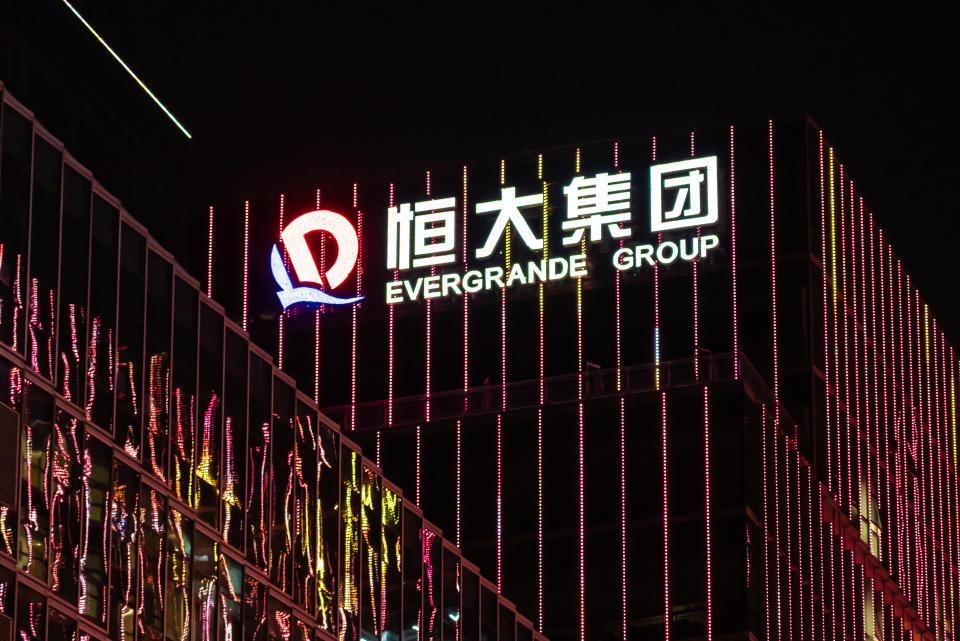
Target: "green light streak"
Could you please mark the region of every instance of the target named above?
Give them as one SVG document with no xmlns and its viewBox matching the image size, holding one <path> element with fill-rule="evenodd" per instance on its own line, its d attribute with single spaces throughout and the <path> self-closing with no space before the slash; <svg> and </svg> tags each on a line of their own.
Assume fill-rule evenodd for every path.
<svg viewBox="0 0 960 641">
<path fill-rule="evenodd" d="M 71 4 L 68 0 L 63 0 L 64 3 L 84 25 L 97 39 L 112 56 L 117 61 L 169 118 L 182 132 L 189 140 L 193 137 L 168 109 L 142 81 L 84 18 Z"/>
</svg>

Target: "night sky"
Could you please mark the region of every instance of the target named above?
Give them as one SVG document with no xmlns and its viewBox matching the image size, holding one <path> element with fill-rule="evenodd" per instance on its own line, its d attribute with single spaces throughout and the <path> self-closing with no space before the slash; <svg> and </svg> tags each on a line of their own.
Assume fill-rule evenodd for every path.
<svg viewBox="0 0 960 641">
<path fill-rule="evenodd" d="M 955 36 L 943 16 L 841 12 L 791 2 L 794 10 L 776 14 L 725 4 L 709 11 L 684 2 L 681 10 L 627 10 L 619 4 L 453 5 L 430 11 L 408 9 L 414 5 L 353 3 L 351 10 L 333 9 L 326 3 L 133 2 L 77 0 L 75 6 L 194 135 L 188 142 L 59 0 L 0 2 L 0 79 L 154 233 L 198 278 L 203 276 L 206 206 L 272 197 L 284 190 L 311 190 L 328 182 L 387 176 L 394 170 L 476 161 L 535 148 L 574 144 L 662 129 L 677 130 L 810 114 L 824 129 L 954 344 L 960 344 L 960 308 L 953 281 L 958 272 L 952 237 L 959 207 L 952 191 L 958 184 Z"/>
</svg>

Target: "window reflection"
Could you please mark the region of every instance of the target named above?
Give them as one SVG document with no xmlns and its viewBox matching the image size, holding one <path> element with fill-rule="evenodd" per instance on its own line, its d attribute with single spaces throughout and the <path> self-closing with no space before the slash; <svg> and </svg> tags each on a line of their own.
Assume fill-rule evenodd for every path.
<svg viewBox="0 0 960 641">
<path fill-rule="evenodd" d="M 246 499 L 247 415 L 248 345 L 240 335 L 228 331 L 226 335 L 226 352 L 224 402 L 223 478 L 223 508 L 221 534 L 226 542 L 238 549 L 243 549 L 244 522 L 244 507 Z"/>
<path fill-rule="evenodd" d="M 3 223 L 0 227 L 0 340 L 22 355 L 24 347 L 24 307 L 28 234 L 32 145 L 32 123 L 7 104 L 2 104 L 2 135 L 0 139 L 0 174 L 3 178 L 0 194 L 0 219 Z"/>
<path fill-rule="evenodd" d="M 116 406 L 116 441 L 128 454 L 136 459 L 141 459 L 141 424 L 145 400 L 143 396 L 144 374 L 144 322 L 146 251 L 145 239 L 131 227 L 123 224 L 121 235 L 121 258 L 120 262 L 117 345 Z"/>
<path fill-rule="evenodd" d="M 63 176 L 63 187 L 59 278 L 59 302 L 60 318 L 58 335 L 57 374 L 58 389 L 68 401 L 72 401 L 78 405 L 82 403 L 81 392 L 83 388 L 84 366 L 86 347 L 86 318 L 91 195 L 91 182 L 69 166 L 65 166 Z"/>
<path fill-rule="evenodd" d="M 317 465 L 317 436 L 316 431 L 317 415 L 301 401 L 297 401 L 297 412 L 295 420 L 295 439 L 293 455 L 293 492 L 295 503 L 295 524 L 293 555 L 294 572 L 293 595 L 295 603 L 308 612 L 314 612 L 317 592 L 314 556 L 315 552 L 317 513 L 317 480 L 315 472 Z"/>
<path fill-rule="evenodd" d="M 81 486 L 83 467 L 80 457 L 82 438 L 79 421 L 58 408 L 53 428 L 51 447 L 51 516 L 52 522 L 50 548 L 50 588 L 57 594 L 72 603 L 77 599 L 78 564 L 77 553 L 80 542 L 80 529 L 83 507 L 84 493 L 75 490 Z"/>
<path fill-rule="evenodd" d="M 272 369 L 270 365 L 258 357 L 250 356 L 250 415 L 248 435 L 248 461 L 247 474 L 249 491 L 246 505 L 247 551 L 248 560 L 266 572 L 268 568 L 268 524 L 270 517 L 270 482 L 272 471 L 270 459 Z"/>
<path fill-rule="evenodd" d="M 21 435 L 21 450 L 24 456 L 21 467 L 20 540 L 19 544 L 18 567 L 42 581 L 47 582 L 47 545 L 50 515 L 48 497 L 50 443 L 53 419 L 53 398 L 36 385 L 26 382 L 24 389 L 24 414 Z"/>
<path fill-rule="evenodd" d="M 147 359 L 146 399 L 147 409 L 144 431 L 144 466 L 161 479 L 166 480 L 170 392 L 170 369 L 172 290 L 172 266 L 156 254 L 150 251 L 148 262 L 146 349 Z"/>
<path fill-rule="evenodd" d="M 138 593 L 137 570 L 139 566 L 138 536 L 140 508 L 139 475 L 123 463 L 115 462 L 113 469 L 110 522 L 111 534 L 111 592 L 110 607 L 111 613 L 109 627 L 112 639 L 119 641 L 132 640 L 134 636 Z"/>
<path fill-rule="evenodd" d="M 105 605 L 107 542 L 106 529 L 107 501 L 109 496 L 111 452 L 109 447 L 88 435 L 86 439 L 82 457 L 82 480 L 81 487 L 83 496 L 80 522 L 79 579 L 78 607 L 81 614 L 95 621 L 105 622 Z"/>
<path fill-rule="evenodd" d="M 294 409 L 294 390 L 279 379 L 274 380 L 273 451 L 273 507 L 270 534 L 270 577 L 285 592 L 292 595 L 291 586 L 293 529 L 296 525 L 293 512 L 294 507 L 293 503 Z"/>
<path fill-rule="evenodd" d="M 119 214 L 118 210 L 98 196 L 94 196 L 92 216 L 90 281 L 97 284 L 90 289 L 90 305 L 86 373 L 85 406 L 86 418 L 108 432 L 113 430 L 114 365 L 117 335 L 116 326 L 118 239 L 119 230 L 118 226 Z"/>
<path fill-rule="evenodd" d="M 202 519 L 211 525 L 216 526 L 219 508 L 220 459 L 220 446 L 222 430 L 222 408 L 223 326 L 223 319 L 216 311 L 205 305 L 201 305 L 198 374 L 198 390 L 200 422 L 197 436 L 194 505 Z"/>
<path fill-rule="evenodd" d="M 318 457 L 316 469 L 319 498 L 317 549 L 318 566 L 317 570 L 318 584 L 318 620 L 322 628 L 335 635 L 338 628 L 338 618 L 337 614 L 338 594 L 337 586 L 338 574 L 340 518 L 339 507 L 340 501 L 339 434 L 325 425 L 318 425 Z"/>
<path fill-rule="evenodd" d="M 192 505 L 193 493 L 193 483 L 195 479 L 194 464 L 197 430 L 197 332 L 198 304 L 197 291 L 177 277 L 175 287 L 172 377 L 173 382 L 171 451 L 170 464 L 170 483 L 175 496 L 185 503 Z"/>
<path fill-rule="evenodd" d="M 27 319 L 28 323 L 28 344 L 26 358 L 32 369 L 47 378 L 53 380 L 55 359 L 57 282 L 58 273 L 60 213 L 61 153 L 40 137 L 35 136 L 32 206 L 31 211 L 31 237 L 30 270 Z"/>
</svg>

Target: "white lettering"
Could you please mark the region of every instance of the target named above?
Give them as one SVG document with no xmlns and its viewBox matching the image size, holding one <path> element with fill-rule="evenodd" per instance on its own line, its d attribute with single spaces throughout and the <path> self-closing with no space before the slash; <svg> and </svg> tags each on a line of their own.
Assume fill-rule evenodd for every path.
<svg viewBox="0 0 960 641">
<path fill-rule="evenodd" d="M 699 241 L 696 237 L 692 238 L 684 238 L 680 240 L 680 255 L 681 259 L 689 261 L 694 259 L 697 257 Z M 692 250 L 688 251 L 686 248 L 688 241 L 692 246 Z"/>
<path fill-rule="evenodd" d="M 646 260 L 649 266 L 653 266 L 655 263 L 653 259 L 654 249 L 652 245 L 644 244 L 636 247 L 636 257 L 635 261 L 637 267 L 640 267 L 643 260 Z"/>
<path fill-rule="evenodd" d="M 485 269 L 485 285 L 484 289 L 488 290 L 492 288 L 492 283 L 495 281 L 499 288 L 504 288 L 503 278 L 504 269 L 498 266 L 492 266 Z"/>
<path fill-rule="evenodd" d="M 718 236 L 714 235 L 707 235 L 702 238 L 700 249 L 700 257 L 705 258 L 707 254 L 708 250 L 718 246 L 719 242 Z"/>
<path fill-rule="evenodd" d="M 483 286 L 483 274 L 477 270 L 467 271 L 462 280 L 464 290 L 468 293 L 474 293 L 480 291 Z"/>
<path fill-rule="evenodd" d="M 527 269 L 528 267 L 528 272 L 527 279 L 528 283 L 541 282 L 547 279 L 547 264 L 545 260 L 538 261 L 540 262 L 532 261 L 528 262 Z"/>
<path fill-rule="evenodd" d="M 419 278 L 415 281 L 415 286 L 411 288 L 409 280 L 405 281 L 402 281 L 406 290 L 409 300 L 413 301 L 417 300 L 422 284 L 423 278 Z"/>
<path fill-rule="evenodd" d="M 527 283 L 525 275 L 522 266 L 518 263 L 511 268 L 509 277 L 506 284 L 508 287 L 512 286 L 515 280 L 520 282 L 522 285 Z"/>
<path fill-rule="evenodd" d="M 549 259 L 549 266 L 548 275 L 550 280 L 558 280 L 563 278 L 567 275 L 568 265 L 567 260 L 562 257 L 558 257 Z"/>
<path fill-rule="evenodd" d="M 398 281 L 386 282 L 386 300 L 387 304 L 392 304 L 402 302 L 402 282 Z"/>
<path fill-rule="evenodd" d="M 440 275 L 434 275 L 424 278 L 424 298 L 427 299 L 439 297 L 441 293 L 440 288 Z"/>
<path fill-rule="evenodd" d="M 633 256 L 629 248 L 621 248 L 614 252 L 612 258 L 613 264 L 617 270 L 626 270 L 633 267 Z"/>
<path fill-rule="evenodd" d="M 678 257 L 679 249 L 675 242 L 667 241 L 658 246 L 656 253 L 658 262 L 665 264 L 670 264 Z M 670 250 L 669 258 L 664 252 L 665 248 Z"/>
<path fill-rule="evenodd" d="M 459 274 L 451 273 L 442 274 L 442 294 L 445 298 L 450 295 L 450 290 L 453 290 L 455 295 L 461 295 L 462 293 L 460 287 L 460 278 Z"/>
<path fill-rule="evenodd" d="M 569 257 L 570 265 L 570 275 L 574 278 L 580 278 L 587 275 L 586 262 L 586 254 L 578 254 Z"/>
</svg>

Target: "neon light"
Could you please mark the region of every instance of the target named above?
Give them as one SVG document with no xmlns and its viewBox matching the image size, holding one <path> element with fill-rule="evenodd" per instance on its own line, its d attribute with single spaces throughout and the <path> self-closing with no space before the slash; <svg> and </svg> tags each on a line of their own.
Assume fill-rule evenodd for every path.
<svg viewBox="0 0 960 641">
<path fill-rule="evenodd" d="M 192 135 L 185 128 L 156 96 L 140 79 L 132 70 L 81 15 L 68 0 L 63 0 L 64 3 L 70 10 L 96 38 L 111 55 L 160 108 L 177 127 L 188 139 L 192 139 Z"/>
<path fill-rule="evenodd" d="M 578 492 L 579 518 L 579 539 L 580 641 L 586 641 L 586 623 L 585 600 L 586 596 L 585 577 L 586 572 L 585 563 L 585 455 L 584 448 L 585 442 L 583 394 L 584 386 L 583 372 L 584 368 L 583 349 L 583 280 L 579 278 L 576 282 L 578 377 Z M 576 149 L 576 173 L 580 174 L 580 148 Z M 581 252 L 585 253 L 586 237 L 581 237 Z"/>
<path fill-rule="evenodd" d="M 705 513 L 706 585 L 706 637 L 708 641 L 712 641 L 713 635 L 712 571 L 711 524 L 710 461 L 709 398 L 708 386 L 703 386 L 704 458 L 705 498 Z M 622 398 L 621 400 L 621 412 L 622 410 Z"/>
<path fill-rule="evenodd" d="M 538 287 L 538 311 L 539 331 L 538 335 L 539 381 L 539 405 L 537 413 L 537 490 L 538 584 L 538 629 L 543 631 L 544 597 L 543 568 L 544 549 L 543 528 L 543 407 L 545 400 L 545 389 L 544 298 L 544 288 L 542 282 Z M 542 181 L 543 202 L 542 217 L 543 259 L 549 260 L 548 227 L 549 204 L 548 199 L 548 183 L 543 180 L 543 156 L 541 153 L 538 157 L 538 179 Z"/>
<path fill-rule="evenodd" d="M 628 631 L 627 570 L 626 482 L 626 449 L 625 398 L 621 395 L 620 400 L 620 517 L 621 551 L 621 632 L 623 641 L 627 641 Z M 622 391 L 621 307 L 621 274 L 618 269 L 615 275 L 615 300 L 616 380 L 617 392 Z M 541 405 L 544 401 L 543 394 L 544 390 L 542 364 L 543 360 L 542 327 L 542 286 L 541 289 Z M 618 142 L 614 142 L 613 157 L 614 169 L 619 167 L 619 149 Z M 538 425 L 538 439 L 542 430 L 542 425 Z M 622 238 L 618 243 L 622 250 L 624 243 Z M 541 464 L 540 455 L 538 451 L 538 464 Z"/>
<path fill-rule="evenodd" d="M 775 216 L 774 177 L 773 152 L 773 121 L 769 120 L 768 125 L 769 218 L 770 253 L 771 265 L 772 324 L 773 379 L 775 410 L 774 414 L 775 430 L 779 428 L 780 400 L 779 391 L 777 318 L 776 264 Z"/>
<path fill-rule="evenodd" d="M 670 605 L 669 572 L 668 508 L 667 441 L 668 437 L 667 428 L 666 392 L 661 392 L 661 444 L 662 466 L 662 522 L 663 544 L 663 589 L 664 641 L 670 641 L 670 622 L 671 614 Z"/>
<path fill-rule="evenodd" d="M 731 124 L 729 131 L 730 160 L 729 167 L 730 207 L 731 249 L 731 286 L 732 308 L 732 329 L 734 364 L 734 379 L 739 378 L 739 353 L 738 330 L 737 293 L 736 212 L 735 185 L 735 151 L 734 128 Z"/>
<path fill-rule="evenodd" d="M 244 220 L 243 243 L 243 285 L 242 308 L 242 329 L 247 332 L 248 314 L 248 296 L 249 274 L 249 223 L 250 205 L 249 201 L 244 201 Z"/>
<path fill-rule="evenodd" d="M 275 244 L 271 254 L 271 269 L 275 280 L 281 288 L 281 291 L 288 291 L 293 289 L 287 270 Z M 284 326 L 284 316 L 286 307 L 285 305 L 278 315 L 278 368 L 282 370 L 283 366 Z M 284 228 L 284 209 L 285 199 L 284 194 L 280 194 L 279 219 L 279 225 L 281 236 Z M 286 278 L 285 282 L 282 278 Z"/>
<path fill-rule="evenodd" d="M 305 213 L 290 222 L 282 232 L 281 237 L 299 281 L 322 285 L 322 281 L 315 261 L 307 245 L 305 238 L 306 234 L 316 231 L 326 231 L 332 235 L 338 247 L 337 260 L 325 274 L 330 287 L 335 289 L 347 278 L 354 267 L 359 253 L 359 244 L 356 230 L 342 214 L 328 210 L 320 210 Z"/>
<path fill-rule="evenodd" d="M 208 235 L 207 285 L 207 295 L 212 298 L 213 264 L 213 244 L 214 222 L 214 209 L 211 205 L 209 208 Z"/>
</svg>

